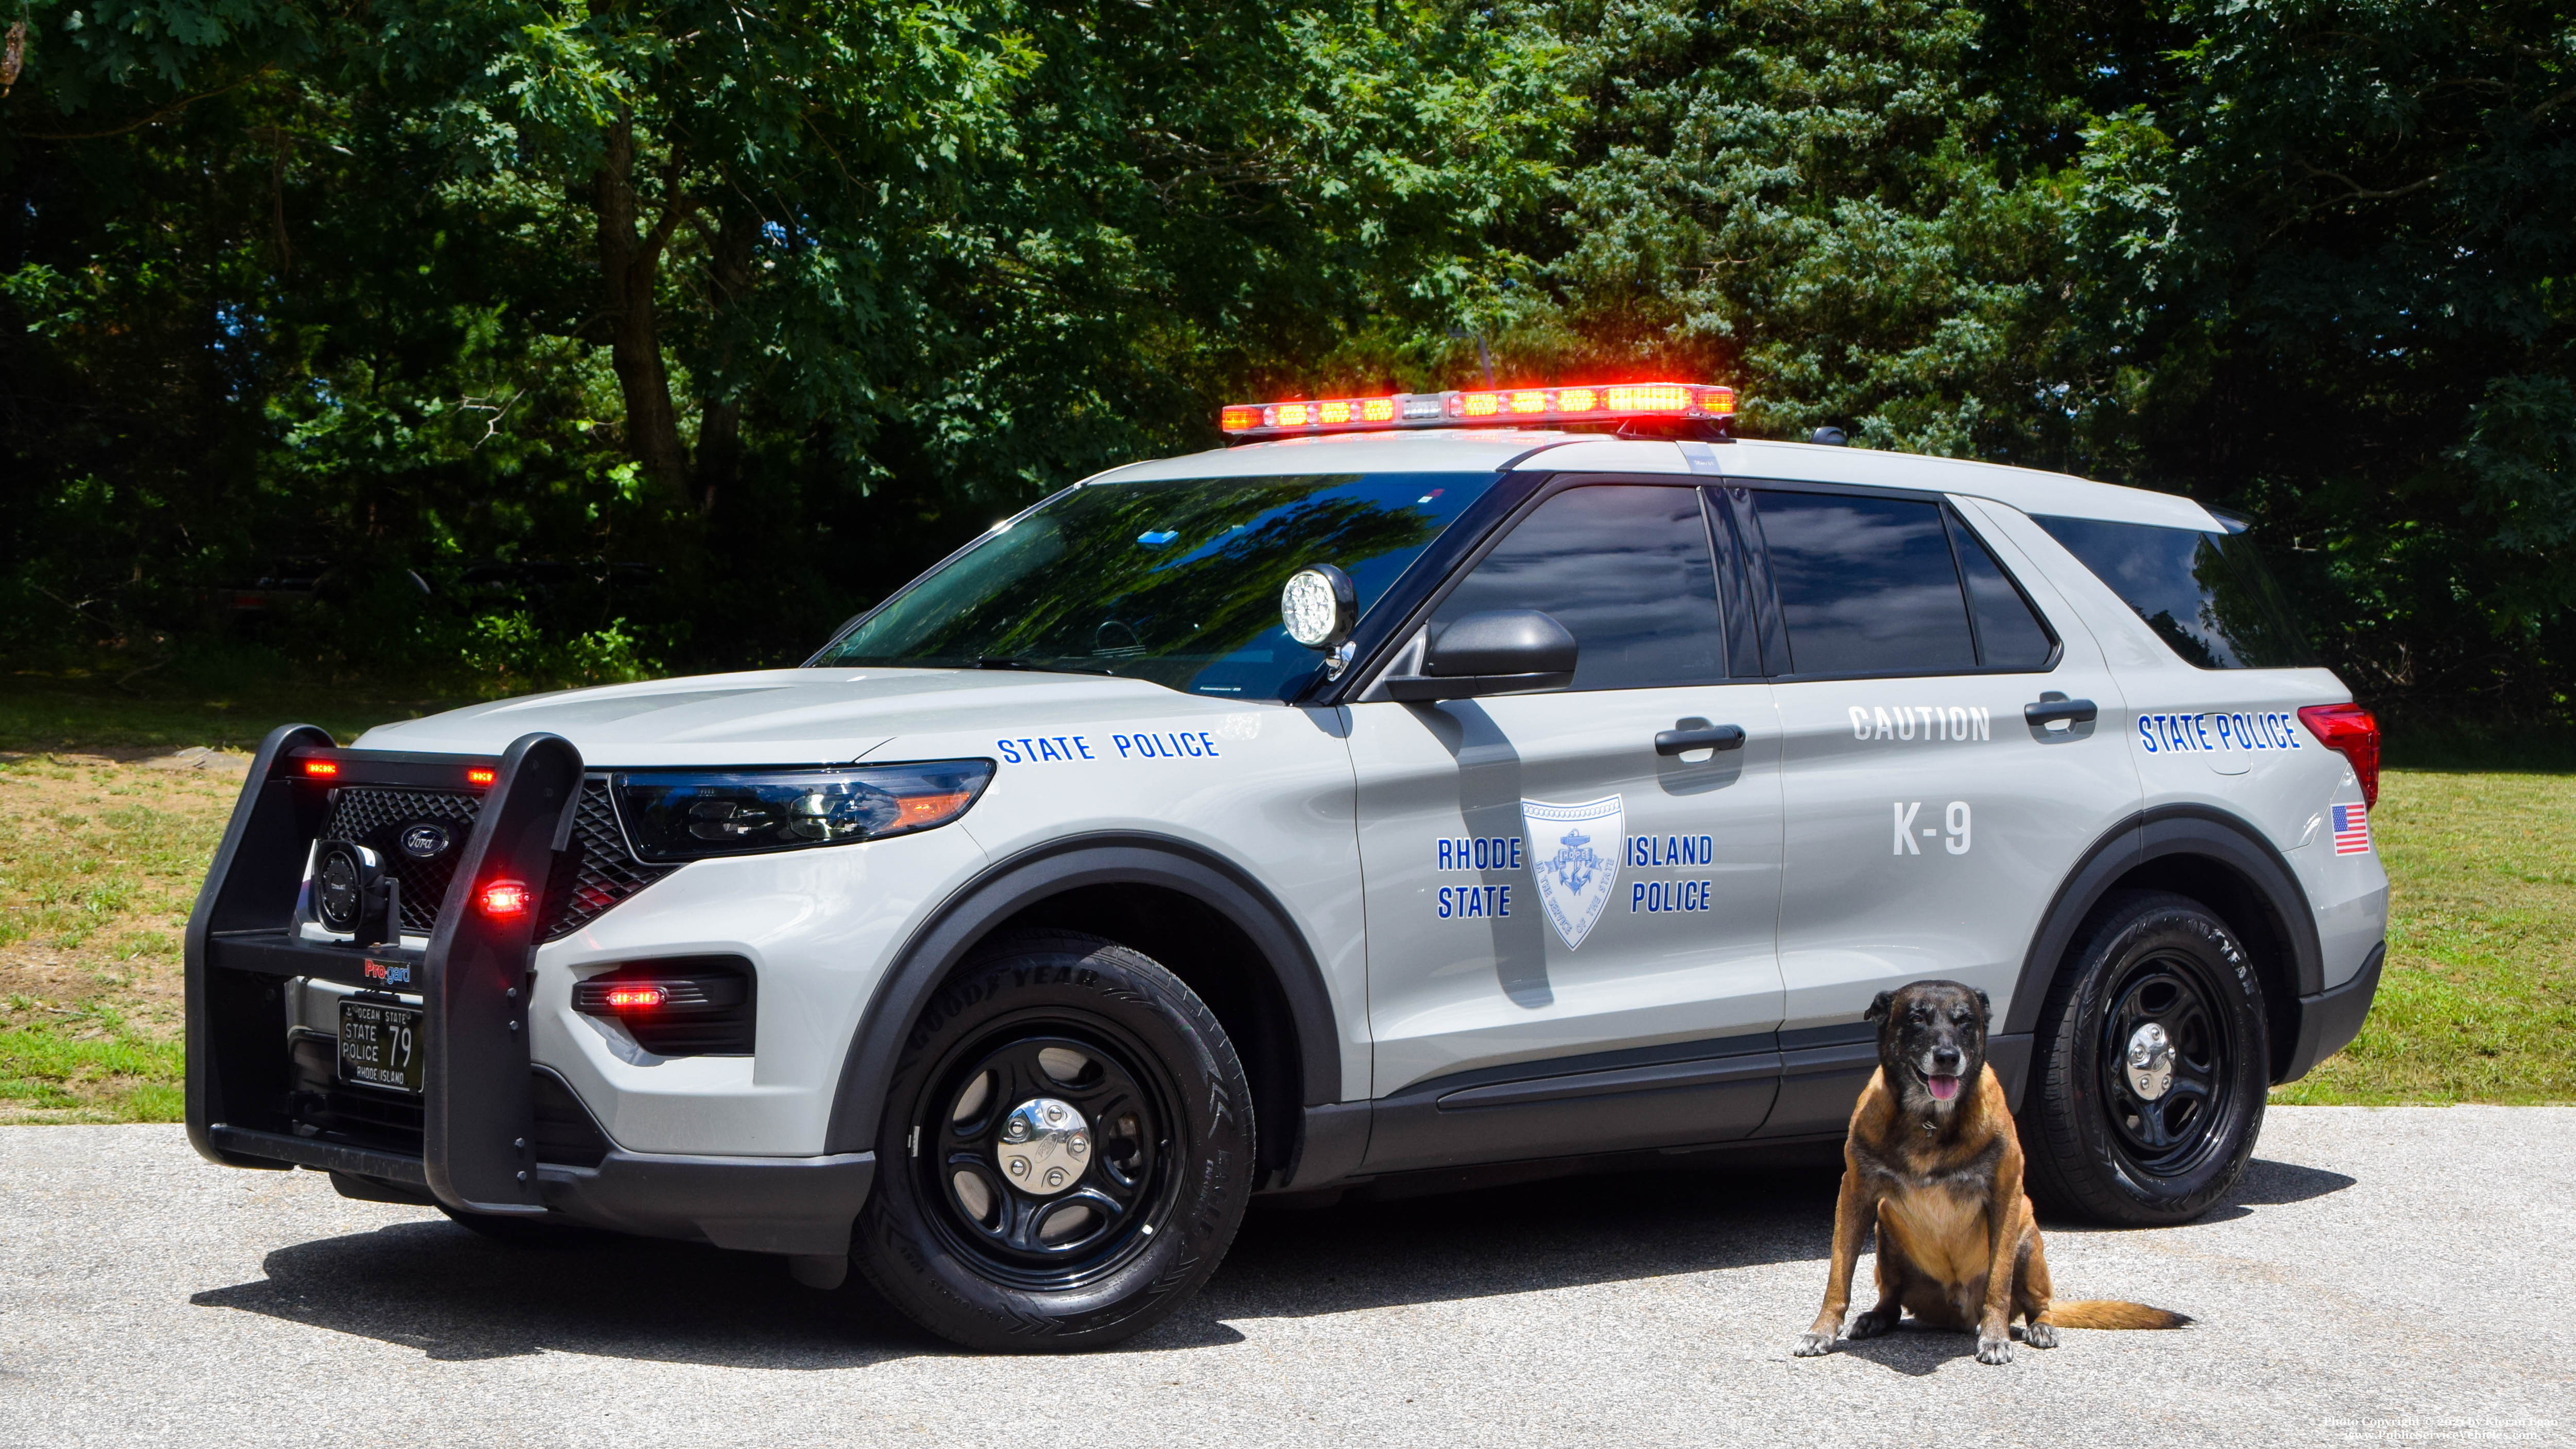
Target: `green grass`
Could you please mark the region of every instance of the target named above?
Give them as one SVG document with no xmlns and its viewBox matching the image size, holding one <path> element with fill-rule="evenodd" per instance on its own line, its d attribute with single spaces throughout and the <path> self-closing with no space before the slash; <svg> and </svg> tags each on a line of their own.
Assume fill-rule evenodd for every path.
<svg viewBox="0 0 2576 1449">
<path fill-rule="evenodd" d="M 2576 1101 L 2576 854 L 2568 846 L 2576 827 L 2576 775 L 2520 773 L 2454 773 L 2408 770 L 2385 774 L 2372 829 L 2392 881 L 2390 950 L 2376 1002 L 2360 1038 L 2305 1079 L 2273 1094 L 2275 1101 L 2299 1103 L 2560 1103 Z"/>
<path fill-rule="evenodd" d="M 20 674 L 0 679 L 0 751 L 89 751 L 204 746 L 248 750 L 279 723 L 319 725 L 344 745 L 373 724 L 436 712 L 464 701 L 429 698 L 400 698 L 374 687 L 270 684 L 232 690 L 180 689 L 137 682 L 122 690 L 107 678 L 75 674 Z"/>
<path fill-rule="evenodd" d="M 0 681 L 0 1121 L 176 1121 L 181 1112 L 181 938 L 187 911 L 239 786 L 231 774 L 153 769 L 141 756 L 199 743 L 245 749 L 276 723 L 302 719 L 351 740 L 364 726 L 437 708 L 439 703 L 293 691 L 246 692 L 240 700 L 129 697 L 94 681 L 29 681 Z M 2576 855 L 2565 842 L 2576 825 L 2576 773 L 2406 769 L 2387 773 L 2373 829 L 2393 884 L 2390 954 L 2375 1010 L 2358 1041 L 2274 1099 L 2294 1103 L 2576 1102 Z"/>
</svg>

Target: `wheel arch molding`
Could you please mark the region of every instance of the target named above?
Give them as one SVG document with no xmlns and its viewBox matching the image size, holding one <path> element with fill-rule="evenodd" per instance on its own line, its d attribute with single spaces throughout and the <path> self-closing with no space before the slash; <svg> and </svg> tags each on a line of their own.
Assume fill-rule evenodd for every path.
<svg viewBox="0 0 2576 1449">
<path fill-rule="evenodd" d="M 2113 890 L 2164 889 L 2200 901 L 2219 916 L 2251 951 L 2264 990 L 2270 1078 L 2283 1081 L 2298 1042 L 2302 999 L 2323 989 L 2323 954 L 2312 905 L 2287 860 L 2252 824 L 2227 812 L 2205 806 L 2163 806 L 2131 816 L 2098 838 L 2063 880 L 2026 952 L 2002 1031 L 2033 1033 L 2047 995 L 2087 919 Z"/>
<path fill-rule="evenodd" d="M 1266 889 L 1220 857 L 1188 841 L 1139 832 L 1070 837 L 1018 853 L 989 866 L 956 892 L 907 939 L 874 990 L 843 1060 L 826 1135 L 826 1153 L 868 1151 L 880 1132 L 889 1084 L 907 1032 L 933 993 L 990 937 L 1017 928 L 1066 927 L 1105 937 L 1154 958 L 1199 993 L 1226 1027 L 1253 1080 L 1262 1177 L 1279 1181 L 1294 1164 L 1304 1107 L 1340 1101 L 1342 1069 L 1335 1015 L 1318 961 L 1285 910 Z"/>
</svg>

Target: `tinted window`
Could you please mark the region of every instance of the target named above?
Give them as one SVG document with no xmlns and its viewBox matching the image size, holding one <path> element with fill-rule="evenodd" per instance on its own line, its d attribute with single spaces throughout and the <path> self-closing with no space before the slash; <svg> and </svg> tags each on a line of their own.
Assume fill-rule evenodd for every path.
<svg viewBox="0 0 2576 1449">
<path fill-rule="evenodd" d="M 2054 652 L 2055 642 L 2036 613 L 1980 540 L 1953 518 L 1951 526 L 1954 544 L 1967 587 L 1975 620 L 1981 663 L 1988 668 L 2046 669 Z"/>
<path fill-rule="evenodd" d="M 828 646 L 812 664 L 1025 668 L 1124 675 L 1213 696 L 1290 699 L 1315 675 L 1324 654 L 1290 640 L 1280 622 L 1280 591 L 1292 572 L 1315 563 L 1335 563 L 1351 577 L 1365 612 L 1418 554 L 1495 480 L 1492 473 L 1392 473 L 1098 484 L 1070 490 L 924 576 Z"/>
<path fill-rule="evenodd" d="M 1573 489 L 1549 499 L 1513 529 L 1440 606 L 1432 620 L 1433 633 L 1463 615 L 1495 609 L 1534 609 L 1549 613 L 1573 633 L 1580 647 L 1574 690 L 1684 685 L 1722 680 L 1726 674 L 1709 534 L 1696 488 L 1604 485 Z"/>
<path fill-rule="evenodd" d="M 1928 502 L 1754 490 L 1753 497 L 1773 582 L 1784 615 L 1793 674 L 1930 674 L 1975 668 L 1976 658 L 1966 607 L 1940 508 Z"/>
<path fill-rule="evenodd" d="M 2081 560 L 2187 662 L 2207 669 L 2297 667 L 2316 663 L 2250 540 L 2245 535 L 2061 517 L 2038 517 L 2038 523 Z"/>
</svg>

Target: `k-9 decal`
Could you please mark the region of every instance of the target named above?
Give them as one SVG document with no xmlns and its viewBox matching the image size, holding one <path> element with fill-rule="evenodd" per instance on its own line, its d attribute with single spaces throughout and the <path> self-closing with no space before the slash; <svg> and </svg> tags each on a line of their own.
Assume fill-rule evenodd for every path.
<svg viewBox="0 0 2576 1449">
<path fill-rule="evenodd" d="M 1941 825 L 1918 827 L 1917 822 L 1924 802 L 1892 802 L 1893 824 L 1892 854 L 1899 856 L 1923 854 L 1916 837 L 1942 839 L 1944 851 L 1952 855 L 1965 855 L 1972 849 L 1972 809 L 1967 801 L 1950 801 L 1943 813 Z"/>
</svg>

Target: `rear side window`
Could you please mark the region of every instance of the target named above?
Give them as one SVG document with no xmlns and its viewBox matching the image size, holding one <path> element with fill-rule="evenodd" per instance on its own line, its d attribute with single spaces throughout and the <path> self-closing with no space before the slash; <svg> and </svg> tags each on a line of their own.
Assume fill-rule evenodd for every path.
<svg viewBox="0 0 2576 1449">
<path fill-rule="evenodd" d="M 1971 606 L 1984 667 L 2038 671 L 2048 668 L 2055 656 L 2056 642 L 2032 607 L 1980 540 L 1953 517 L 1951 523 L 1952 535 Z"/>
<path fill-rule="evenodd" d="M 1594 484 L 1569 490 L 1546 500 L 1479 562 L 1434 613 L 1430 625 L 1434 635 L 1465 614 L 1502 609 L 1532 609 L 1549 613 L 1568 629 L 1580 644 L 1573 690 L 1664 687 L 1717 682 L 1727 677 L 1710 537 L 1697 488 Z"/>
<path fill-rule="evenodd" d="M 1933 503 L 1901 499 L 1756 490 L 1752 495 L 1774 587 L 1785 622 L 1790 660 L 1784 672 L 1801 675 L 1926 674 L 1966 671 L 1977 667 L 1974 638 L 1941 507 Z"/>
<path fill-rule="evenodd" d="M 2318 662 L 2247 535 L 2041 515 L 2036 520 L 2135 611 L 2185 661 L 2203 669 L 2305 667 Z"/>
</svg>

